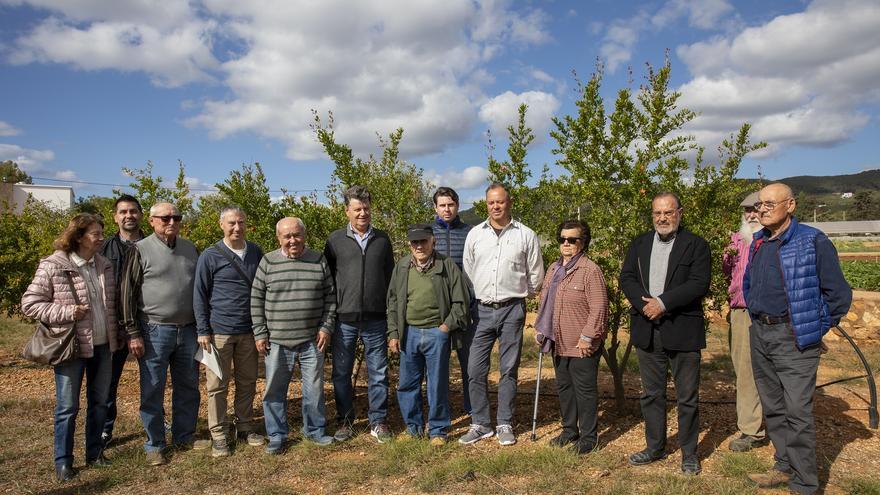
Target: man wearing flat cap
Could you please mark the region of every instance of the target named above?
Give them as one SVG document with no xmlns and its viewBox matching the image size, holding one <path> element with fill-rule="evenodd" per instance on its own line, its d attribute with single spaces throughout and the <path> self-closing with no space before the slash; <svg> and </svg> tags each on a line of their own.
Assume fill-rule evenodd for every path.
<svg viewBox="0 0 880 495">
<path fill-rule="evenodd" d="M 431 224 L 415 224 L 406 229 L 411 254 L 403 257 L 394 267 L 387 296 L 387 320 L 389 347 L 392 352 L 400 354 L 399 384 L 397 394 L 401 415 L 406 425 L 406 434 L 412 437 L 420 437 L 426 434 L 423 418 L 421 384 L 427 374 L 428 418 L 428 432 L 433 446 L 440 447 L 446 443 L 447 430 L 451 422 L 448 393 L 449 381 L 449 363 L 451 348 L 460 348 L 462 332 L 468 325 L 469 294 L 462 272 L 451 259 L 434 251 L 435 240 Z"/>
<path fill-rule="evenodd" d="M 765 441 L 765 432 L 762 426 L 763 421 L 761 404 L 752 370 L 749 329 L 751 321 L 743 294 L 742 286 L 743 278 L 748 262 L 748 253 L 754 233 L 762 229 L 757 209 L 753 206 L 758 200 L 758 192 L 752 192 L 741 203 L 742 213 L 740 229 L 731 235 L 731 243 L 723 257 L 723 272 L 729 281 L 729 337 L 730 353 L 736 377 L 736 403 L 738 436 L 729 443 L 729 450 L 737 452 L 746 452 Z"/>
</svg>

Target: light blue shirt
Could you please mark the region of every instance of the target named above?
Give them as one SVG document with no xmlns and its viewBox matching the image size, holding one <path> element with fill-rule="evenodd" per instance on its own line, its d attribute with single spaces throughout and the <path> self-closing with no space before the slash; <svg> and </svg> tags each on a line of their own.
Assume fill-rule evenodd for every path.
<svg viewBox="0 0 880 495">
<path fill-rule="evenodd" d="M 349 224 L 347 229 L 348 231 L 348 236 L 352 238 L 357 241 L 363 253 L 366 249 L 368 241 L 374 231 L 371 224 L 366 233 L 362 236 Z"/>
</svg>

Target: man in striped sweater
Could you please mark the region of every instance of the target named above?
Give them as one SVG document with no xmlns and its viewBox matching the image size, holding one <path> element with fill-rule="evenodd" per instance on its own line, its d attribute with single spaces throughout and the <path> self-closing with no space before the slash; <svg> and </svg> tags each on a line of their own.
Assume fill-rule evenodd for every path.
<svg viewBox="0 0 880 495">
<path fill-rule="evenodd" d="M 325 434 L 325 404 L 323 386 L 323 366 L 324 354 L 333 332 L 336 308 L 336 298 L 331 272 L 323 255 L 306 247 L 306 228 L 299 218 L 286 217 L 275 226 L 280 248 L 265 255 L 258 266 L 251 293 L 251 313 L 257 350 L 265 358 L 266 382 L 263 401 L 266 431 L 269 442 L 266 449 L 267 454 L 280 454 L 284 449 L 288 436 L 287 411 L 287 393 L 295 362 L 299 359 L 302 381 L 302 405 L 303 423 L 302 432 L 305 438 L 319 445 L 330 445 L 334 438 Z"/>
</svg>

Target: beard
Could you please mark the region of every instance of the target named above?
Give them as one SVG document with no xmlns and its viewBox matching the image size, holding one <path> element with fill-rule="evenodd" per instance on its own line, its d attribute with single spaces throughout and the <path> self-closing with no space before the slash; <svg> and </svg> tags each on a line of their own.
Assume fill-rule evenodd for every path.
<svg viewBox="0 0 880 495">
<path fill-rule="evenodd" d="M 745 219 L 743 218 L 741 221 L 741 225 L 739 231 L 740 236 L 748 247 L 750 245 L 753 239 L 753 234 L 762 228 L 760 224 L 754 226 Z"/>
</svg>

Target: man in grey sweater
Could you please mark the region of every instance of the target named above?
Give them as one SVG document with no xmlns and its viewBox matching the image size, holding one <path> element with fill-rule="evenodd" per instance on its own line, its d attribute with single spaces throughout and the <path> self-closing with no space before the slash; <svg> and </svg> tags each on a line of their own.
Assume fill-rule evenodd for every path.
<svg viewBox="0 0 880 495">
<path fill-rule="evenodd" d="M 127 261 L 120 283 L 120 299 L 123 327 L 128 331 L 130 352 L 138 359 L 140 370 L 140 413 L 147 435 L 145 446 L 147 460 L 150 465 L 160 465 L 167 462 L 163 452 L 166 446 L 164 419 L 164 397 L 166 378 L 170 366 L 173 391 L 172 396 L 172 441 L 176 446 L 187 447 L 192 446 L 199 408 L 198 362 L 193 359 L 197 346 L 195 318 L 192 304 L 195 270 L 199 253 L 191 242 L 178 236 L 182 217 L 176 207 L 169 203 L 159 203 L 150 207 L 150 223 L 155 233 L 138 242 Z"/>
<path fill-rule="evenodd" d="M 336 296 L 330 269 L 323 255 L 306 247 L 306 228 L 299 218 L 288 217 L 280 220 L 276 226 L 276 233 L 280 248 L 265 255 L 258 265 L 251 292 L 251 314 L 257 350 L 265 358 L 266 380 L 263 402 L 266 431 L 269 442 L 266 449 L 267 454 L 280 454 L 284 449 L 289 433 L 287 419 L 287 393 L 296 359 L 300 362 L 302 392 L 303 436 L 318 445 L 330 445 L 334 438 L 325 434 L 326 423 L 323 384 L 323 364 L 324 354 L 333 332 L 336 307 Z"/>
</svg>

